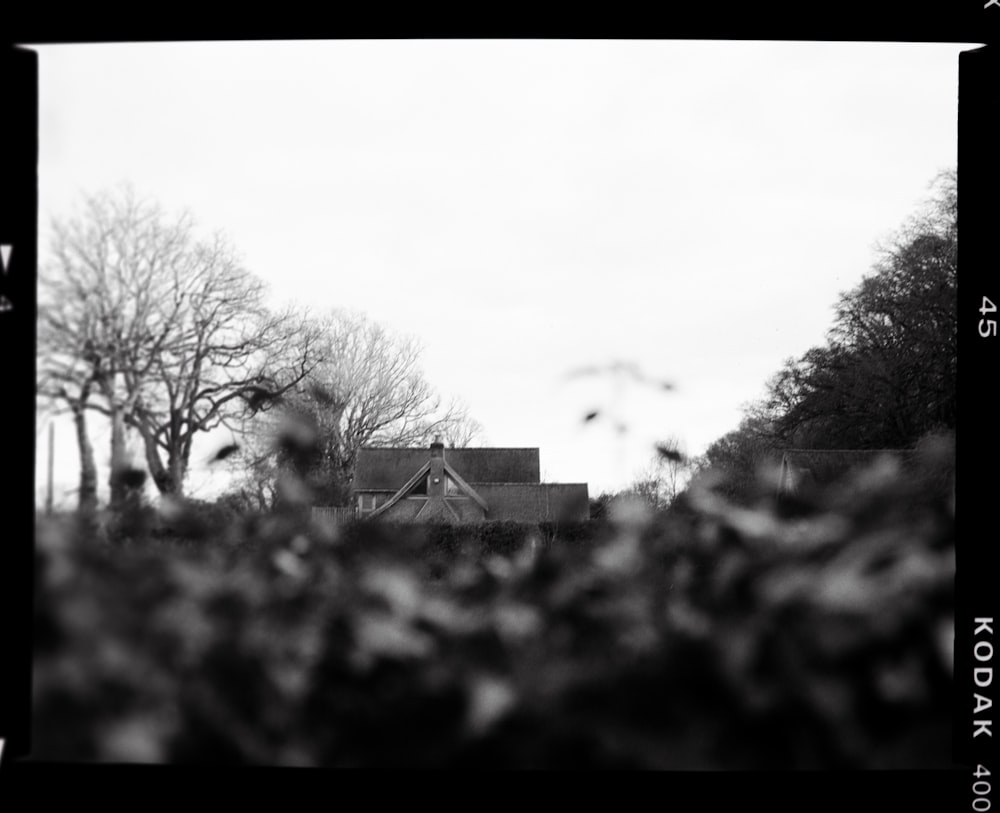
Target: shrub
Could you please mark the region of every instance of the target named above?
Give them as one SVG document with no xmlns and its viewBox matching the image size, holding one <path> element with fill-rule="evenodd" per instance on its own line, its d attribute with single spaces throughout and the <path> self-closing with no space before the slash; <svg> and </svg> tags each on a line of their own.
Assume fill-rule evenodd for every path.
<svg viewBox="0 0 1000 813">
<path fill-rule="evenodd" d="M 871 469 L 787 515 L 767 503 L 737 507 L 709 489 L 693 489 L 681 510 L 658 516 L 620 514 L 606 524 L 533 528 L 504 523 L 420 529 L 357 522 L 329 535 L 294 516 L 259 515 L 238 523 L 238 544 L 132 544 L 126 553 L 74 535 L 73 527 L 40 527 L 34 755 L 43 759 L 353 766 L 629 767 L 690 769 L 947 767 L 950 763 L 950 637 L 954 579 L 953 516 L 941 500 L 925 499 L 918 478 Z"/>
</svg>

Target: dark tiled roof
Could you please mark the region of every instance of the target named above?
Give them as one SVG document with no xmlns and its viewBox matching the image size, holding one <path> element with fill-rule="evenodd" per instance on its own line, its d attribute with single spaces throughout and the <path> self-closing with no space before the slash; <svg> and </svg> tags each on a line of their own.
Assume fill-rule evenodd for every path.
<svg viewBox="0 0 1000 813">
<path fill-rule="evenodd" d="M 883 456 L 892 457 L 904 465 L 910 463 L 917 455 L 916 451 L 903 449 L 863 450 L 825 450 L 789 449 L 784 451 L 782 462 L 800 470 L 808 470 L 818 484 L 833 482 L 848 472 L 860 467 L 867 467 Z"/>
<path fill-rule="evenodd" d="M 445 461 L 467 482 L 540 483 L 539 448 L 459 448 L 444 450 Z M 426 448 L 361 448 L 358 455 L 353 486 L 354 490 L 397 490 L 430 458 L 430 451 Z"/>
<path fill-rule="evenodd" d="M 497 519 L 530 522 L 569 520 L 576 521 L 586 520 L 589 515 L 588 489 L 586 484 L 545 484 L 476 483 L 470 484 L 488 504 L 487 519 Z"/>
</svg>

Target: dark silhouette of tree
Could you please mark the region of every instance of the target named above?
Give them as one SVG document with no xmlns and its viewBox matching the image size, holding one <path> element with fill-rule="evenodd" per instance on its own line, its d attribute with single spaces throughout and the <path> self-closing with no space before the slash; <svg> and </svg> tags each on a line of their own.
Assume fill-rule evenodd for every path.
<svg viewBox="0 0 1000 813">
<path fill-rule="evenodd" d="M 882 251 L 873 273 L 840 298 L 826 346 L 810 349 L 797 360 L 790 360 L 769 384 L 767 406 L 778 432 L 788 445 L 822 448 L 909 448 L 927 433 L 955 428 L 956 412 L 957 322 L 957 201 L 955 173 L 945 173 L 936 182 L 937 193 L 925 211 L 905 225 Z"/>
<path fill-rule="evenodd" d="M 750 503 L 760 493 L 761 474 L 776 464 L 779 454 L 780 440 L 776 438 L 773 427 L 767 418 L 758 410 L 748 408 L 738 427 L 712 443 L 701 456 L 692 462 L 695 477 L 713 477 L 716 490 L 738 503 Z"/>
<path fill-rule="evenodd" d="M 930 202 L 883 245 L 872 271 L 858 286 L 840 296 L 826 344 L 811 348 L 797 358 L 789 359 L 767 384 L 765 398 L 747 407 L 740 426 L 714 442 L 694 466 L 703 476 L 709 469 L 722 476 L 716 487 L 743 503 L 760 494 L 762 468 L 776 463 L 783 448 L 844 449 L 890 449 L 915 447 L 920 440 L 956 428 L 957 304 L 957 179 L 954 171 L 938 176 Z"/>
</svg>

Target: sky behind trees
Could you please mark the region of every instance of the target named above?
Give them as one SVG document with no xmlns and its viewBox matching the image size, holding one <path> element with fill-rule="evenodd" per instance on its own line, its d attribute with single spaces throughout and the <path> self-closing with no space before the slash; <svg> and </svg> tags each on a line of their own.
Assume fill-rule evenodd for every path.
<svg viewBox="0 0 1000 813">
<path fill-rule="evenodd" d="M 937 44 L 418 40 L 382 42 L 64 45 L 40 46 L 40 261 L 46 261 L 50 218 L 70 215 L 84 196 L 124 183 L 175 212 L 188 207 L 206 233 L 220 229 L 242 255 L 245 267 L 268 283 L 274 303 L 294 302 L 314 309 L 351 308 L 423 343 L 423 371 L 445 398 L 459 397 L 483 426 L 489 446 L 539 446 L 544 480 L 590 483 L 591 494 L 622 487 L 649 461 L 654 441 L 672 435 L 695 455 L 738 423 L 741 405 L 762 395 L 765 381 L 789 358 L 824 340 L 839 293 L 855 286 L 875 261 L 875 247 L 921 205 L 936 174 L 956 164 L 958 55 L 963 45 Z M 70 428 L 57 427 L 57 492 L 74 488 L 78 474 Z M 609 372 L 571 375 L 624 362 L 676 387 L 669 391 Z M 191 496 L 209 493 L 210 477 L 196 468 L 191 475 Z M 205 458 L 227 438 L 205 438 Z M 99 463 L 107 441 L 95 431 Z"/>
</svg>

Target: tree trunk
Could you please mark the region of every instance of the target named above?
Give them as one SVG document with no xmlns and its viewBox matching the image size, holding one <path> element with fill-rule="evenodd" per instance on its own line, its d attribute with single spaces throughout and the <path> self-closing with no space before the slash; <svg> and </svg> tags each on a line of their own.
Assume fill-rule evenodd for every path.
<svg viewBox="0 0 1000 813">
<path fill-rule="evenodd" d="M 52 516 L 54 507 L 54 423 L 49 423 L 48 444 L 47 472 L 46 485 L 46 493 L 45 512 L 46 516 Z"/>
<path fill-rule="evenodd" d="M 170 453 L 168 461 L 168 466 L 170 477 L 170 483 L 173 489 L 170 493 L 175 496 L 182 497 L 184 482 L 187 466 L 187 461 L 179 455 L 175 453 Z"/>
<path fill-rule="evenodd" d="M 153 481 L 161 495 L 172 495 L 176 493 L 170 473 L 162 462 L 153 432 L 147 426 L 137 423 L 136 427 L 142 439 L 148 468 Z"/>
<path fill-rule="evenodd" d="M 147 464 L 154 483 L 161 495 L 179 497 L 183 497 L 183 489 L 187 466 L 187 461 L 183 459 L 181 455 L 173 452 L 169 453 L 166 466 L 162 461 L 159 448 L 156 443 L 155 437 L 148 428 L 141 425 L 137 427 L 143 440 Z"/>
<path fill-rule="evenodd" d="M 109 480 L 110 492 L 110 505 L 113 510 L 119 510 L 124 506 L 127 496 L 128 489 L 122 478 L 122 474 L 128 467 L 126 447 L 126 437 L 124 417 L 122 409 L 112 401 L 111 406 L 111 471 Z"/>
<path fill-rule="evenodd" d="M 96 515 L 97 503 L 97 471 L 93 449 L 87 432 L 86 417 L 83 401 L 71 404 L 76 431 L 80 461 L 80 482 L 78 496 L 78 512 L 85 517 L 92 517 Z"/>
</svg>

